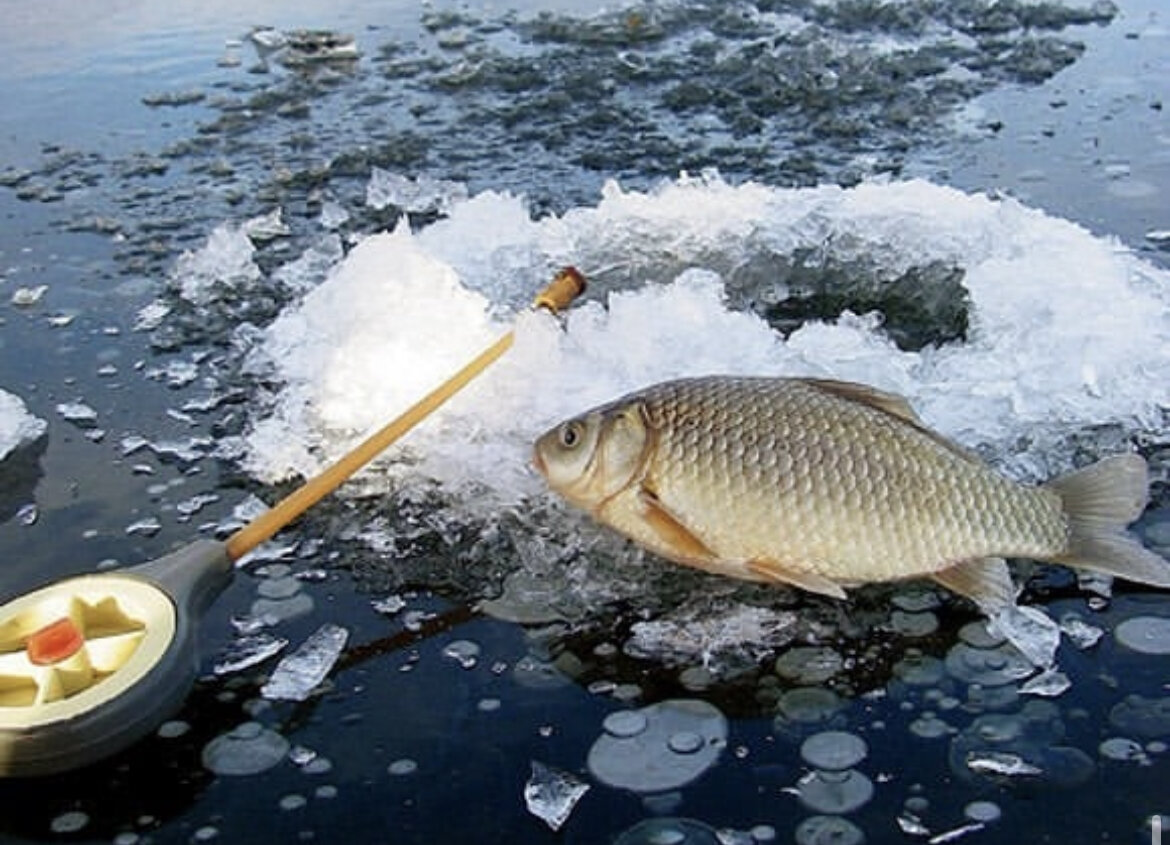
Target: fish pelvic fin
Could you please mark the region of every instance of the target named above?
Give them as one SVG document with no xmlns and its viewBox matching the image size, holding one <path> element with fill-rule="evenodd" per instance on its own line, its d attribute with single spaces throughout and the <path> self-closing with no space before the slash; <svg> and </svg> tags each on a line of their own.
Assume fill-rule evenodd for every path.
<svg viewBox="0 0 1170 845">
<path fill-rule="evenodd" d="M 991 615 L 1015 604 L 1016 590 L 1005 560 L 997 556 L 961 562 L 932 574 L 931 578 L 940 585 L 971 600 L 987 615 Z"/>
<path fill-rule="evenodd" d="M 763 581 L 786 584 L 797 587 L 806 591 L 842 600 L 848 597 L 841 585 L 827 577 L 769 560 L 753 560 L 746 563 L 746 569 Z"/>
<path fill-rule="evenodd" d="M 1129 581 L 1162 588 L 1170 588 L 1170 563 L 1142 546 L 1139 541 L 1124 529 L 1142 514 L 1148 499 L 1148 470 L 1145 460 L 1137 454 L 1123 454 L 1106 458 L 1092 465 L 1049 482 L 1046 487 L 1060 496 L 1069 525 L 1069 537 L 1066 550 L 1051 560 L 1073 567 L 1111 574 Z"/>
</svg>

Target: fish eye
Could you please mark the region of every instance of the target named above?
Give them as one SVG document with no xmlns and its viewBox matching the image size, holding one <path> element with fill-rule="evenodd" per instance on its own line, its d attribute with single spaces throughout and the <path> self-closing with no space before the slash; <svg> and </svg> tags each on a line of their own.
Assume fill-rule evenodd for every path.
<svg viewBox="0 0 1170 845">
<path fill-rule="evenodd" d="M 581 442 L 582 436 L 582 424 L 576 421 L 572 421 L 561 426 L 559 434 L 560 445 L 564 448 L 569 449 L 573 449 Z"/>
</svg>

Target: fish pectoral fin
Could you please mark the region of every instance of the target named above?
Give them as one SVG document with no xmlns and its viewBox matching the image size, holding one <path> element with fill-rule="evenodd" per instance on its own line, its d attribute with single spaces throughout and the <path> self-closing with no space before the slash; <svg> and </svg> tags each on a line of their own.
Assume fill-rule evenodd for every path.
<svg viewBox="0 0 1170 845">
<path fill-rule="evenodd" d="M 788 584 L 810 592 L 843 600 L 848 597 L 841 585 L 828 578 L 771 560 L 758 559 L 747 562 L 746 568 L 762 580 Z"/>
<path fill-rule="evenodd" d="M 650 486 L 644 484 L 639 492 L 639 500 L 642 506 L 642 516 L 645 522 L 654 532 L 663 546 L 663 550 L 667 555 L 685 563 L 703 568 L 717 560 L 715 553 L 674 515 L 663 504 Z"/>
<path fill-rule="evenodd" d="M 1015 603 L 1015 587 L 1005 560 L 999 557 L 990 557 L 962 562 L 932 574 L 930 578 L 948 589 L 972 600 L 981 610 L 989 615 Z"/>
</svg>

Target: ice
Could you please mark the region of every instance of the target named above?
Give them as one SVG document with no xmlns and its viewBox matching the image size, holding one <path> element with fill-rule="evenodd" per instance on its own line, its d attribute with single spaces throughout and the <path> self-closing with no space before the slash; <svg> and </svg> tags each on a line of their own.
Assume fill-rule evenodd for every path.
<svg viewBox="0 0 1170 845">
<path fill-rule="evenodd" d="M 1036 667 L 1045 668 L 1052 666 L 1060 639 L 1060 627 L 1042 609 L 1032 606 L 1012 606 L 995 614 L 990 621 L 990 625 L 1000 633 Z"/>
<path fill-rule="evenodd" d="M 247 224 L 238 226 L 224 223 L 215 228 L 209 235 L 205 244 L 197 250 L 184 252 L 179 258 L 171 274 L 171 278 L 182 298 L 195 305 L 204 305 L 226 294 L 232 294 L 246 288 L 260 278 L 261 272 L 252 259 L 255 249 L 247 230 Z M 149 326 L 155 322 L 156 311 L 146 314 L 145 308 L 139 315 L 139 322 L 136 328 Z"/>
<path fill-rule="evenodd" d="M 31 287 L 21 287 L 15 290 L 11 297 L 12 304 L 21 307 L 30 307 L 39 303 L 48 289 L 48 285 L 40 285 Z"/>
<path fill-rule="evenodd" d="M 424 174 L 412 179 L 375 167 L 372 172 L 366 195 L 367 204 L 376 209 L 394 206 L 406 212 L 449 214 L 455 206 L 468 198 L 467 187 L 461 183 L 437 179 Z"/>
<path fill-rule="evenodd" d="M 650 621 L 635 623 L 631 628 L 631 638 L 625 645 L 625 651 L 632 656 L 651 656 L 672 662 L 699 660 L 714 673 L 734 665 L 739 657 L 753 658 L 790 642 L 795 635 L 797 616 L 790 612 L 750 606 L 712 607 L 703 601 L 683 606 L 672 613 Z M 826 671 L 824 661 L 817 663 L 807 670 L 819 674 Z"/>
<path fill-rule="evenodd" d="M 983 752 L 969 754 L 965 764 L 974 772 L 1012 777 L 1026 775 L 1039 775 L 1043 773 L 1041 769 L 1023 760 L 1019 755 L 1000 752 Z"/>
<path fill-rule="evenodd" d="M 15 395 L 0 389 L 0 461 L 16 449 L 32 443 L 44 435 L 47 429 L 47 423 L 31 414 L 22 400 Z"/>
<path fill-rule="evenodd" d="M 1104 634 L 1102 629 L 1088 624 L 1074 614 L 1069 613 L 1062 617 L 1060 623 L 1061 633 L 1065 636 L 1080 650 L 1086 650 L 1095 646 Z"/>
<path fill-rule="evenodd" d="M 234 673 L 266 661 L 287 647 L 289 640 L 263 632 L 241 637 L 231 643 L 222 655 L 218 657 L 213 667 L 214 674 L 221 675 Z"/>
<path fill-rule="evenodd" d="M 244 223 L 243 230 L 253 242 L 261 243 L 287 236 L 292 232 L 289 226 L 284 222 L 282 209 L 278 207 L 267 214 L 251 218 Z"/>
<path fill-rule="evenodd" d="M 1170 368 L 1170 276 L 1112 241 L 1010 199 L 995 199 L 918 181 L 787 189 L 748 183 L 735 187 L 712 176 L 682 179 L 644 193 L 609 185 L 596 205 L 533 221 L 521 198 L 485 192 L 450 207 L 449 216 L 413 234 L 406 225 L 360 242 L 326 279 L 264 331 L 250 365 L 285 385 L 273 403 L 252 410 L 245 464 L 266 482 L 315 471 L 347 449 L 355 437 L 385 423 L 516 323 L 516 345 L 502 361 L 418 429 L 375 471 L 398 484 L 411 478 L 436 479 L 449 491 L 476 489 L 467 507 L 515 502 L 543 489 L 527 464 L 533 436 L 563 417 L 658 379 L 711 372 L 829 376 L 863 381 L 907 395 L 927 423 L 969 445 L 986 444 L 1011 473 L 1031 479 L 1068 468 L 1069 450 L 1058 448 L 1067 433 L 1114 424 L 1126 431 L 1157 428 L 1170 397 L 1170 383 L 1160 376 Z M 842 263 L 866 261 L 884 278 L 933 263 L 960 268 L 971 304 L 967 340 L 905 352 L 889 340 L 877 319 L 845 315 L 835 321 L 807 323 L 785 338 L 753 312 L 735 310 L 728 289 L 739 267 L 794 257 L 803 249 Z M 593 279 L 593 299 L 572 309 L 562 325 L 544 315 L 509 316 L 508 310 L 529 299 L 560 264 L 572 262 Z M 255 269 L 246 237 L 225 225 L 189 265 L 227 265 L 225 270 L 191 272 L 196 300 L 220 277 L 247 279 Z"/>
<path fill-rule="evenodd" d="M 95 424 L 98 416 L 97 411 L 83 402 L 79 401 L 60 403 L 56 406 L 56 411 L 63 419 L 80 427 L 89 427 Z"/>
<path fill-rule="evenodd" d="M 348 640 L 348 630 L 328 622 L 317 629 L 297 650 L 280 661 L 266 684 L 261 688 L 261 694 L 268 699 L 302 701 L 310 697 L 329 674 Z"/>
<path fill-rule="evenodd" d="M 542 820 L 555 832 L 559 830 L 568 819 L 577 803 L 590 788 L 588 784 L 570 773 L 553 768 L 537 761 L 531 761 L 531 776 L 524 787 L 524 798 L 528 811 Z"/>
<path fill-rule="evenodd" d="M 1062 672 L 1052 669 L 1047 669 L 1020 686 L 1020 693 L 1036 695 L 1047 697 L 1055 697 L 1061 695 L 1071 687 L 1071 680 Z"/>
</svg>

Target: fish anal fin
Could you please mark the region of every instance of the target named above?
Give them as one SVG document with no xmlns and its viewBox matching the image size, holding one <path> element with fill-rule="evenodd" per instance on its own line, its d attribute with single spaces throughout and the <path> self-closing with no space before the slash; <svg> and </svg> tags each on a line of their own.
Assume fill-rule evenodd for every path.
<svg viewBox="0 0 1170 845">
<path fill-rule="evenodd" d="M 764 581 L 788 584 L 810 592 L 842 600 L 846 599 L 847 595 L 841 585 L 826 577 L 775 561 L 758 559 L 747 562 L 746 569 Z"/>
<path fill-rule="evenodd" d="M 1015 588 L 1005 560 L 999 557 L 988 557 L 961 562 L 932 574 L 932 579 L 947 589 L 971 599 L 984 612 L 990 614 L 1015 604 Z"/>
<path fill-rule="evenodd" d="M 649 484 L 643 484 L 639 494 L 639 500 L 642 506 L 642 517 L 647 526 L 651 528 L 661 544 L 661 550 L 667 556 L 688 564 L 702 568 L 709 568 L 716 560 L 716 556 L 710 548 L 665 507 Z"/>
</svg>

